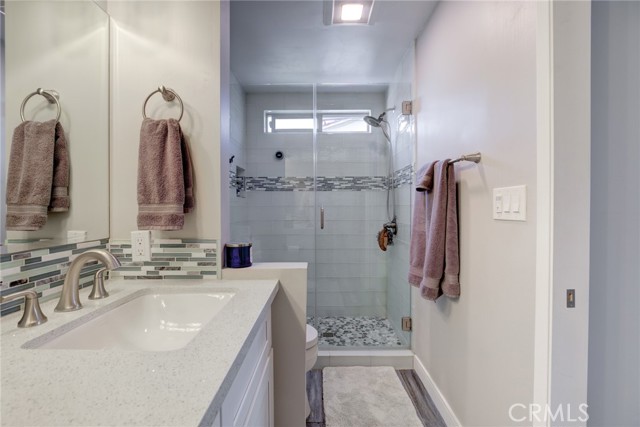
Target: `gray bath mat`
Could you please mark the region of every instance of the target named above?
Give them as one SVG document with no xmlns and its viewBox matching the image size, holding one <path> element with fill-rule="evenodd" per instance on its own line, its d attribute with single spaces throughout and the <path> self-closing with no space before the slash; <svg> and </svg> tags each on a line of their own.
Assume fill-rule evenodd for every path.
<svg viewBox="0 0 640 427">
<path fill-rule="evenodd" d="M 328 367 L 323 369 L 323 391 L 326 427 L 423 427 L 414 407 L 393 367 Z"/>
</svg>

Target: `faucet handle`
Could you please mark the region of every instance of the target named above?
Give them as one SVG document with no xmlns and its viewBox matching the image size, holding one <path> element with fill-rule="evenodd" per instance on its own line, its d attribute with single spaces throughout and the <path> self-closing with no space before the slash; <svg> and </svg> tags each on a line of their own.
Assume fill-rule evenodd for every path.
<svg viewBox="0 0 640 427">
<path fill-rule="evenodd" d="M 0 297 L 0 302 L 6 302 L 25 297 L 25 302 L 24 313 L 17 325 L 21 328 L 36 326 L 47 322 L 48 318 L 43 313 L 40 307 L 37 292 L 33 290 L 27 290 L 19 292 L 6 296 Z"/>
<path fill-rule="evenodd" d="M 109 268 L 100 268 L 95 274 L 94 278 L 94 282 L 92 290 L 88 298 L 92 300 L 101 299 L 108 297 L 109 295 L 104 286 L 104 274 Z"/>
</svg>

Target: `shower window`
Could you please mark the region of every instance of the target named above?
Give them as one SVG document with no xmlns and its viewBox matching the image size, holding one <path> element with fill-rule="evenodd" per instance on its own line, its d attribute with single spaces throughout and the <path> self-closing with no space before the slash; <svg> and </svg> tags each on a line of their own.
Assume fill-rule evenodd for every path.
<svg viewBox="0 0 640 427">
<path fill-rule="evenodd" d="M 370 126 L 362 120 L 363 116 L 370 115 L 371 110 L 320 110 L 315 113 L 318 119 L 318 133 L 370 133 Z M 301 111 L 297 110 L 273 111 L 268 110 L 264 112 L 264 133 L 299 133 L 312 132 L 314 126 L 313 111 Z"/>
</svg>

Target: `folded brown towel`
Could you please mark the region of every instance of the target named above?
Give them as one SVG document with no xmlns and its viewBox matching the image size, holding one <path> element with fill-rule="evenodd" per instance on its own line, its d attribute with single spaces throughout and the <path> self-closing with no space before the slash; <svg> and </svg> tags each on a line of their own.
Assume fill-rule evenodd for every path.
<svg viewBox="0 0 640 427">
<path fill-rule="evenodd" d="M 68 194 L 69 176 L 69 166 L 67 146 L 62 126 L 54 119 L 43 123 L 28 121 L 21 123 L 14 131 L 9 161 L 7 180 L 7 230 L 31 231 L 40 229 L 45 225 L 47 218 L 47 209 L 53 212 L 68 211 L 70 202 Z"/>
<path fill-rule="evenodd" d="M 147 118 L 143 122 L 141 127 L 139 152 L 137 194 L 139 209 L 137 220 L 138 228 L 152 230 L 179 230 L 183 228 L 184 222 L 184 213 L 190 212 L 195 205 L 193 190 L 193 173 L 189 150 L 178 122 L 174 119 L 162 120 L 155 120 Z"/>
<path fill-rule="evenodd" d="M 457 199 L 454 169 L 448 159 L 433 163 L 420 169 L 417 175 L 416 195 L 411 235 L 409 283 L 415 286 L 419 286 L 423 297 L 429 300 L 435 300 L 443 293 L 450 297 L 459 297 L 460 289 L 458 278 L 459 269 L 457 206 Z"/>
</svg>

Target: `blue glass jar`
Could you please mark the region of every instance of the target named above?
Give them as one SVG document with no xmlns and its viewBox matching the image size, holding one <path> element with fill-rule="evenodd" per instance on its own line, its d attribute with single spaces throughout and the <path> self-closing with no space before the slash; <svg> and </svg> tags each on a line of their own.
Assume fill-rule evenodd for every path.
<svg viewBox="0 0 640 427">
<path fill-rule="evenodd" d="M 252 243 L 244 243 L 238 242 L 236 243 L 227 243 L 225 246 L 225 251 L 226 267 L 233 268 L 243 268 L 248 267 L 252 265 L 251 258 L 251 251 Z"/>
</svg>

